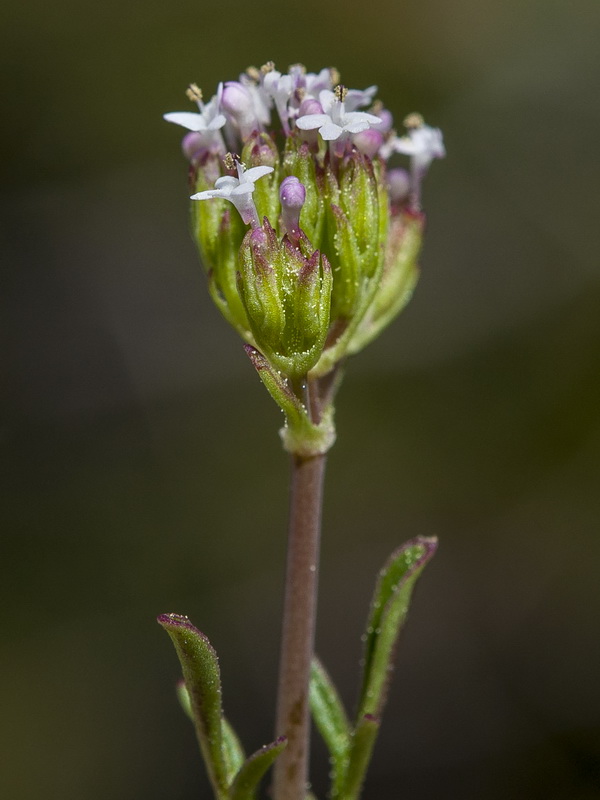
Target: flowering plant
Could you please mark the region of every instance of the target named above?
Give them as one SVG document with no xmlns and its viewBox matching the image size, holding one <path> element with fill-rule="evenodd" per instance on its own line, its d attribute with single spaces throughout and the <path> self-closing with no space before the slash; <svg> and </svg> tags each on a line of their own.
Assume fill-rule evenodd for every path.
<svg viewBox="0 0 600 800">
<path fill-rule="evenodd" d="M 158 618 L 175 643 L 183 670 L 182 700 L 194 721 L 216 800 L 254 798 L 261 775 L 275 761 L 274 800 L 304 800 L 307 796 L 309 707 L 331 753 L 333 768 L 330 796 L 335 800 L 353 800 L 359 795 L 381 715 L 392 656 L 414 583 L 437 546 L 434 539 L 417 538 L 398 550 L 381 573 L 375 592 L 366 636 L 364 668 L 356 721 L 350 722 L 328 675 L 313 654 L 320 515 L 325 456 L 335 439 L 333 404 L 345 361 L 377 337 L 408 302 L 418 277 L 417 263 L 424 227 L 420 185 L 433 159 L 445 156 L 441 132 L 426 125 L 418 113 L 405 118 L 406 135 L 396 134 L 390 112 L 375 98 L 377 86 L 355 91 L 343 86 L 334 68 L 310 74 L 299 64 L 282 75 L 271 61 L 259 69 L 249 68 L 236 81 L 222 82 L 208 103 L 194 83 L 186 93 L 199 112 L 169 112 L 164 119 L 188 129 L 181 145 L 190 167 L 193 230 L 215 305 L 244 340 L 246 352 L 271 396 L 284 412 L 283 445 L 292 457 L 292 486 L 287 573 L 275 742 L 247 759 L 232 729 L 221 714 L 219 666 L 210 643 L 184 616 L 169 614 Z M 409 158 L 406 167 L 389 165 L 398 153 Z"/>
</svg>

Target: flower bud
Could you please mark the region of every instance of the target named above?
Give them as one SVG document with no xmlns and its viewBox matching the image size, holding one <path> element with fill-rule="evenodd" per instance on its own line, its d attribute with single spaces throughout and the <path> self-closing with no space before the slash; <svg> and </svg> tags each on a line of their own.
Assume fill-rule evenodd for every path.
<svg viewBox="0 0 600 800">
<path fill-rule="evenodd" d="M 225 83 L 221 100 L 221 106 L 231 119 L 237 128 L 243 142 L 250 136 L 253 131 L 259 128 L 259 125 L 252 97 L 247 88 L 237 81 L 234 81 Z"/>
<path fill-rule="evenodd" d="M 384 133 L 388 133 L 392 129 L 393 125 L 393 117 L 391 113 L 387 108 L 381 107 L 374 111 L 375 115 L 379 117 L 381 121 L 378 130 Z"/>
<path fill-rule="evenodd" d="M 323 114 L 323 109 L 321 103 L 316 99 L 311 97 L 307 97 L 301 102 L 299 109 L 298 116 L 303 116 L 313 114 Z"/>
<path fill-rule="evenodd" d="M 306 198 L 306 190 L 303 184 L 294 176 L 289 176 L 282 181 L 280 188 L 280 198 L 282 210 L 282 225 L 291 241 L 295 241 L 300 231 L 300 214 Z"/>
<path fill-rule="evenodd" d="M 199 154 L 205 146 L 204 142 L 204 138 L 199 132 L 191 131 L 185 135 L 181 143 L 182 151 L 187 160 L 191 161 Z"/>
<path fill-rule="evenodd" d="M 362 154 L 372 159 L 376 156 L 384 140 L 383 134 L 378 130 L 372 128 L 358 133 L 353 136 L 353 143 Z"/>
<path fill-rule="evenodd" d="M 407 170 L 400 168 L 395 168 L 387 172 L 387 183 L 391 203 L 395 205 L 402 203 L 408 198 L 411 186 L 411 181 L 410 176 Z"/>
</svg>

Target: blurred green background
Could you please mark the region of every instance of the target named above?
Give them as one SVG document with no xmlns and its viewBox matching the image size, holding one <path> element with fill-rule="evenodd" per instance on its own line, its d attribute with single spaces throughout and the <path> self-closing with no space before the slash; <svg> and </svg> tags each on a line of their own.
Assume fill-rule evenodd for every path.
<svg viewBox="0 0 600 800">
<path fill-rule="evenodd" d="M 251 750 L 271 739 L 286 521 L 287 463 L 276 436 L 281 416 L 253 373 L 237 339 L 210 304 L 188 229 L 186 165 L 179 151 L 180 131 L 160 120 L 163 112 L 188 108 L 183 89 L 194 80 L 210 95 L 220 79 L 234 79 L 248 64 L 304 62 L 312 71 L 333 63 L 353 88 L 373 84 L 398 119 L 416 109 L 445 131 L 448 159 L 434 164 L 424 187 L 428 229 L 421 282 L 411 305 L 379 341 L 350 363 L 338 403 L 338 442 L 331 454 L 327 482 L 318 648 L 350 707 L 355 699 L 362 624 L 377 570 L 394 546 L 417 534 L 440 536 L 441 548 L 420 584 L 402 643 L 390 700 L 364 800 L 600 799 L 599 611 L 600 303 L 599 273 L 600 5 L 582 0 L 425 0 L 284 4 L 59 0 L 52 4 L 32 0 L 3 7 L 0 56 L 4 121 L 2 136 L 2 321 L 6 350 L 3 424 L 2 625 L 0 664 L 0 796 L 9 800 L 184 800 L 210 797 L 191 728 L 176 706 L 172 687 L 179 674 L 173 647 L 153 619 L 163 611 L 184 612 L 209 635 L 221 656 L 226 711 Z M 315 742 L 315 787 L 323 798 L 327 768 L 323 749 Z"/>
</svg>

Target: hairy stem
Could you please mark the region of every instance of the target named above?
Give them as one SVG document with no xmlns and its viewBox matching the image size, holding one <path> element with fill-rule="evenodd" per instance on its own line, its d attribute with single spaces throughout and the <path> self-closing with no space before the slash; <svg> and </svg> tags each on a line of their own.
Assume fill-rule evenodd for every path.
<svg viewBox="0 0 600 800">
<path fill-rule="evenodd" d="M 305 800 L 307 792 L 310 721 L 308 695 L 310 668 L 314 645 L 323 482 L 325 467 L 325 454 L 304 458 L 292 456 L 291 493 L 285 594 L 276 722 L 276 736 L 287 736 L 288 745 L 275 763 L 273 792 L 274 800 Z"/>
</svg>

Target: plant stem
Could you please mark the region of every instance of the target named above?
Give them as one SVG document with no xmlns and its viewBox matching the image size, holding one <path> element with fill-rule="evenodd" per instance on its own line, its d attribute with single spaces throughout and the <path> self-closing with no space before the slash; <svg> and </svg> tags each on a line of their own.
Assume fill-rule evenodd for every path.
<svg viewBox="0 0 600 800">
<path fill-rule="evenodd" d="M 308 695 L 310 668 L 314 647 L 323 482 L 326 456 L 322 454 L 309 457 L 292 456 L 291 490 L 285 594 L 276 722 L 276 736 L 285 735 L 289 741 L 287 746 L 275 763 L 273 791 L 274 800 L 304 800 L 307 795 L 310 721 Z"/>
</svg>

